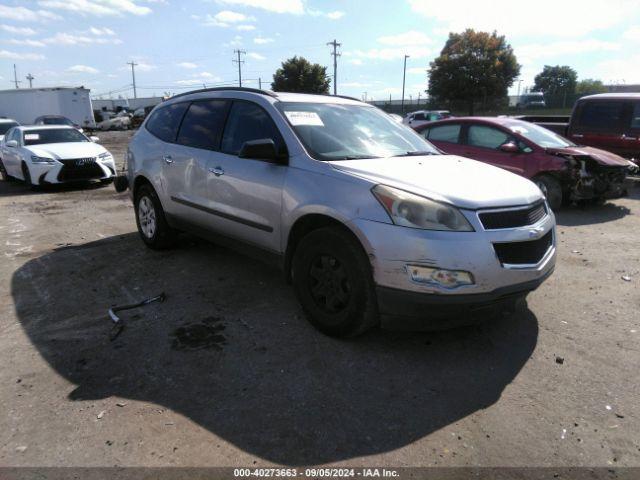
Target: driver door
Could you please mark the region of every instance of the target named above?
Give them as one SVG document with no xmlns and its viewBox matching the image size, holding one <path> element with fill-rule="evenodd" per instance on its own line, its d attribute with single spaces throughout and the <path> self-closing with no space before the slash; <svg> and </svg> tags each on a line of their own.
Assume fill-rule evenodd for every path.
<svg viewBox="0 0 640 480">
<path fill-rule="evenodd" d="M 260 106 L 252 102 L 241 100 L 234 100 L 231 106 L 223 133 L 220 152 L 212 152 L 208 170 L 208 185 L 209 205 L 217 230 L 224 234 L 275 252 L 281 252 L 281 223 L 282 191 L 288 166 L 257 159 L 241 158 L 237 155 L 246 141 L 269 138 L 273 140 L 278 152 L 286 152 L 286 147 L 278 129 L 268 113 Z"/>
<path fill-rule="evenodd" d="M 525 172 L 525 155 L 522 151 L 514 152 L 506 152 L 501 149 L 502 145 L 513 142 L 517 144 L 516 140 L 508 133 L 496 127 L 482 124 L 468 124 L 466 135 L 466 141 L 463 147 L 463 156 L 488 163 L 505 169 L 517 174 L 524 176 Z"/>
</svg>

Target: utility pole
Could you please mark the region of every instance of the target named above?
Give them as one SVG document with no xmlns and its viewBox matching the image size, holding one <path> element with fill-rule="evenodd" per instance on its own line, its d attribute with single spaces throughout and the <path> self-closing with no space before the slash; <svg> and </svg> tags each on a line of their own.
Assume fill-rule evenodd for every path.
<svg viewBox="0 0 640 480">
<path fill-rule="evenodd" d="M 328 42 L 327 45 L 333 46 L 333 51 L 331 54 L 333 57 L 333 94 L 337 96 L 337 57 L 341 56 L 341 54 L 337 52 L 337 47 L 339 47 L 343 44 L 339 43 L 334 39 L 332 42 Z"/>
<path fill-rule="evenodd" d="M 132 82 L 134 94 L 134 98 L 137 98 L 136 82 L 135 75 L 135 66 L 139 65 L 133 61 L 130 62 L 127 62 L 128 65 L 131 65 L 132 77 Z"/>
<path fill-rule="evenodd" d="M 261 77 L 259 77 L 259 89 L 262 90 L 262 86 Z"/>
<path fill-rule="evenodd" d="M 30 72 L 26 77 L 26 78 L 29 82 L 29 87 L 30 89 L 34 87 L 32 87 L 32 82 L 35 78 L 35 76 L 34 78 Z"/>
<path fill-rule="evenodd" d="M 241 59 L 241 55 L 247 54 L 246 53 L 246 51 L 238 49 L 233 52 L 237 54 L 237 60 L 232 60 L 233 63 L 237 63 L 238 65 L 238 77 L 239 87 L 242 87 L 242 81 L 241 64 L 245 62 Z"/>
<path fill-rule="evenodd" d="M 14 74 L 14 80 L 15 88 L 18 89 L 19 89 L 19 83 L 21 83 L 21 82 L 17 80 L 17 77 L 16 66 L 17 65 L 13 64 Z"/>
<path fill-rule="evenodd" d="M 402 94 L 401 107 L 403 115 L 404 113 L 404 102 L 405 88 L 406 68 L 406 64 L 407 58 L 411 57 L 408 55 L 404 55 L 404 62 L 403 75 Z"/>
</svg>

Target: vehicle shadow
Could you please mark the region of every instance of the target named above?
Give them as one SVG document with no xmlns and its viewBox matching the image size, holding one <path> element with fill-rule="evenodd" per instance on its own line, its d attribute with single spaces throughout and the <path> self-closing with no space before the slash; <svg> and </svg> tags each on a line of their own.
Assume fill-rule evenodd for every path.
<svg viewBox="0 0 640 480">
<path fill-rule="evenodd" d="M 80 245 L 64 247 L 29 261 L 13 274 L 11 288 L 18 319 L 34 346 L 55 371 L 77 387 L 67 395 L 70 401 L 94 400 L 115 396 L 155 403 L 179 413 L 245 452 L 270 461 L 288 465 L 310 465 L 393 451 L 495 403 L 527 361 L 537 344 L 538 324 L 534 314 L 525 308 L 512 317 L 498 319 L 482 325 L 435 333 L 374 332 L 346 342 L 322 336 L 305 321 L 288 285 L 277 270 L 225 249 L 186 236 L 181 248 L 163 252 L 147 250 L 134 233 Z M 106 309 L 115 304 L 128 304 L 165 291 L 167 300 L 121 314 L 126 327 L 114 341 L 110 340 L 111 325 Z"/>
<path fill-rule="evenodd" d="M 0 181 L 0 197 L 5 196 L 20 196 L 37 195 L 47 193 L 55 193 L 76 191 L 83 190 L 90 190 L 107 187 L 107 185 L 96 182 L 78 182 L 62 184 L 56 184 L 39 186 L 34 188 L 29 187 L 23 182 L 19 180 L 13 180 L 9 181 Z"/>
</svg>

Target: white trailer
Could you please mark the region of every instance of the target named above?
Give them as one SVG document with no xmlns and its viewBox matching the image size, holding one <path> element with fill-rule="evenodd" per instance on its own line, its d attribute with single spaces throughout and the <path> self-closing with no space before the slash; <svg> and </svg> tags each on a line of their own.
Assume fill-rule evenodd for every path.
<svg viewBox="0 0 640 480">
<path fill-rule="evenodd" d="M 83 87 L 53 87 L 47 88 L 13 89 L 0 91 L 0 117 L 12 118 L 24 125 L 32 124 L 37 117 L 44 115 L 63 115 L 81 127 L 95 128 L 95 123 L 90 95 L 90 90 Z"/>
</svg>

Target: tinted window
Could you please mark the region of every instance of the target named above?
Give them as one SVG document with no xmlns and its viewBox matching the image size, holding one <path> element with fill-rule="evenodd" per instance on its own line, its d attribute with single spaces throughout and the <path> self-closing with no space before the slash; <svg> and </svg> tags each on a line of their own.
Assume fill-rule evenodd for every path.
<svg viewBox="0 0 640 480">
<path fill-rule="evenodd" d="M 633 107 L 633 109 L 631 121 L 631 128 L 634 129 L 640 129 L 640 102 L 636 102 Z"/>
<path fill-rule="evenodd" d="M 461 128 L 460 124 L 454 124 L 450 125 L 437 126 L 432 128 L 428 130 L 426 138 L 433 141 L 441 141 L 453 143 L 458 143 L 460 128 Z"/>
<path fill-rule="evenodd" d="M 168 142 L 174 142 L 176 138 L 178 129 L 183 116 L 189 104 L 185 103 L 178 103 L 156 109 L 149 118 L 146 124 L 146 128 L 153 134 L 162 140 Z"/>
<path fill-rule="evenodd" d="M 508 142 L 510 139 L 509 135 L 502 131 L 492 127 L 477 125 L 471 125 L 468 130 L 468 144 L 474 146 L 497 149 L 502 145 Z"/>
<path fill-rule="evenodd" d="M 211 100 L 209 101 L 200 101 L 192 103 L 183 119 L 177 141 L 181 144 L 195 148 L 218 149 L 227 107 L 227 102 L 223 100 Z"/>
<path fill-rule="evenodd" d="M 425 120 L 425 116 L 424 113 L 417 113 L 413 115 L 413 120 L 421 120 L 419 121 Z"/>
<path fill-rule="evenodd" d="M 579 116 L 577 127 L 583 129 L 603 130 L 612 132 L 621 131 L 625 107 L 625 102 L 599 101 L 588 101 L 583 103 Z"/>
<path fill-rule="evenodd" d="M 3 122 L 1 123 L 0 124 L 0 135 L 4 135 L 7 131 L 15 126 L 18 126 L 18 123 L 14 122 Z"/>
<path fill-rule="evenodd" d="M 247 102 L 235 101 L 232 106 L 224 131 L 221 150 L 226 153 L 237 155 L 240 151 L 244 143 L 248 141 L 269 138 L 273 140 L 276 146 L 277 152 L 282 152 L 284 145 L 279 132 L 269 115 L 260 107 L 252 103 Z"/>
</svg>

